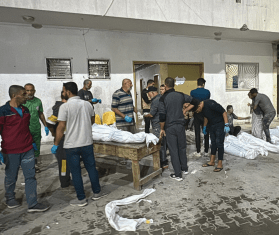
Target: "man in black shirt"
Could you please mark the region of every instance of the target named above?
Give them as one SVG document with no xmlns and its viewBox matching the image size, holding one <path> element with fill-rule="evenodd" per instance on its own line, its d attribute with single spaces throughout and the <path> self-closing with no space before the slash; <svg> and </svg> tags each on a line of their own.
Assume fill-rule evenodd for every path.
<svg viewBox="0 0 279 235">
<path fill-rule="evenodd" d="M 203 165 L 203 167 L 214 166 L 215 164 L 215 156 L 218 148 L 218 164 L 214 171 L 215 172 L 220 172 L 223 168 L 222 162 L 224 153 L 224 144 L 225 134 L 230 131 L 227 114 L 224 108 L 214 100 L 206 100 L 201 102 L 193 108 L 193 111 L 204 114 L 204 123 L 203 132 L 206 136 L 206 130 L 207 126 L 209 127 L 211 139 L 211 158 L 210 162 Z"/>
<path fill-rule="evenodd" d="M 143 90 L 141 94 L 142 98 L 143 113 L 149 113 L 150 111 L 150 109 L 151 101 L 147 95 L 149 86 L 150 87 L 155 85 L 153 84 L 155 84 L 153 80 L 148 80 L 147 83 L 147 87 L 144 89 Z M 149 117 L 144 117 L 145 125 L 145 133 L 149 133 L 150 131 L 150 126 L 151 118 Z"/>
<path fill-rule="evenodd" d="M 101 99 L 93 98 L 93 96 L 90 90 L 92 86 L 92 84 L 91 80 L 87 79 L 85 81 L 84 79 L 84 84 L 83 88 L 78 91 L 78 95 L 80 98 L 80 99 L 90 102 L 92 105 L 98 103 L 98 102 L 101 103 Z"/>
<path fill-rule="evenodd" d="M 185 125 L 185 121 L 183 111 L 182 111 L 184 103 L 192 103 L 193 98 L 188 95 L 178 92 L 174 91 L 174 79 L 170 77 L 165 79 L 165 85 L 166 91 L 159 101 L 159 118 L 160 122 L 161 130 L 160 136 L 166 136 L 167 143 L 171 156 L 171 160 L 175 173 L 170 175 L 170 178 L 174 179 L 178 181 L 182 181 L 182 174 L 188 174 L 188 169 L 186 151 L 186 137 L 184 125 Z"/>
</svg>

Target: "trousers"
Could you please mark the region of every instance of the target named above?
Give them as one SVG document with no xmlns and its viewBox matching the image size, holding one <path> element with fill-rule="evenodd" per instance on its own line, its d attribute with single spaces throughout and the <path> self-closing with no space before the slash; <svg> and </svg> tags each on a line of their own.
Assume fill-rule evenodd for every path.
<svg viewBox="0 0 279 235">
<path fill-rule="evenodd" d="M 197 152 L 198 154 L 201 150 L 201 130 L 203 129 L 204 123 L 204 115 L 203 117 L 202 113 L 195 113 L 194 116 L 194 121 L 195 135 L 195 139 Z M 205 153 L 208 153 L 209 147 L 209 133 L 208 126 L 206 131 L 207 133 L 208 134 L 204 135 L 204 149 Z"/>
<path fill-rule="evenodd" d="M 171 158 L 171 161 L 175 172 L 175 176 L 177 177 L 181 177 L 182 176 L 181 171 L 188 171 L 187 159 L 186 152 L 186 138 L 185 129 L 183 125 L 179 124 L 173 124 L 173 125 L 166 128 L 166 138 Z"/>
<path fill-rule="evenodd" d="M 224 144 L 225 136 L 224 127 L 224 123 L 216 123 L 218 124 L 211 125 L 210 128 L 211 145 L 211 155 L 216 155 L 217 150 L 218 148 L 218 160 L 223 160 L 224 150 Z"/>
<path fill-rule="evenodd" d="M 276 112 L 275 111 L 267 114 L 264 114 L 263 119 L 263 129 L 266 136 L 266 141 L 271 142 L 271 140 L 269 128 L 271 123 L 276 115 Z"/>
<path fill-rule="evenodd" d="M 145 133 L 150 133 L 150 127 L 151 119 L 153 118 L 148 117 L 144 117 L 145 127 Z M 148 114 L 150 111 L 150 109 L 143 109 L 143 113 L 147 112 Z"/>
</svg>

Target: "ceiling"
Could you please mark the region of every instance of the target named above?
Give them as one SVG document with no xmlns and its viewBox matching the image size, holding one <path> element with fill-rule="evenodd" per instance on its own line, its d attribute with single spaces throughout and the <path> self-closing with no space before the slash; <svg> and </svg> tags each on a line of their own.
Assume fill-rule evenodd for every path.
<svg viewBox="0 0 279 235">
<path fill-rule="evenodd" d="M 279 33 L 271 32 L 255 31 L 249 30 L 244 32 L 237 29 L 216 27 L 196 25 L 185 24 L 154 21 L 124 18 L 106 17 L 90 15 L 67 13 L 34 10 L 14 8 L 0 7 L 0 24 L 16 24 L 18 25 L 29 24 L 23 21 L 22 16 L 26 15 L 35 17 L 34 24 L 41 24 L 45 27 L 61 27 L 90 28 L 100 30 L 108 30 L 123 31 L 145 33 L 167 34 L 172 35 L 177 35 L 191 37 L 207 38 L 214 39 L 214 32 L 222 32 L 222 40 L 227 40 L 271 43 L 279 41 Z"/>
</svg>

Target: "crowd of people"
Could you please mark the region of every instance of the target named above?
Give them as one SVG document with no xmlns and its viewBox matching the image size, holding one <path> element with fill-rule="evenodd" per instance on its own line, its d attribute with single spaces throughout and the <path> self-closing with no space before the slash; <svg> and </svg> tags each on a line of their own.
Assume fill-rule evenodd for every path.
<svg viewBox="0 0 279 235">
<path fill-rule="evenodd" d="M 15 198 L 15 187 L 20 166 L 25 178 L 25 189 L 28 208 L 28 212 L 42 212 L 49 209 L 49 205 L 42 204 L 37 201 L 37 183 L 35 173 L 41 173 L 36 161 L 40 154 L 41 132 L 41 122 L 44 126 L 46 136 L 50 131 L 55 140 L 51 151 L 57 158 L 61 188 L 74 186 L 77 198 L 70 201 L 71 206 L 87 206 L 87 199 L 85 195 L 81 172 L 81 160 L 82 160 L 89 176 L 93 193 L 92 200 L 97 200 L 109 194 L 105 188 L 101 187 L 95 161 L 93 147 L 92 126 L 95 121 L 94 105 L 101 103 L 101 99 L 94 98 L 90 90 L 92 86 L 91 80 L 85 79 L 83 88 L 79 90 L 76 83 L 72 82 L 64 83 L 61 94 L 61 101 L 57 101 L 52 108 L 52 115 L 46 119 L 43 112 L 43 106 L 41 100 L 35 96 L 35 86 L 29 83 L 24 86 L 12 85 L 9 89 L 10 100 L 4 105 L 0 107 L 0 132 L 2 139 L 0 157 L 0 164 L 5 163 L 5 197 L 8 208 L 15 208 L 21 205 Z M 222 162 L 224 153 L 224 141 L 226 133 L 236 136 L 241 132 L 241 126 L 233 126 L 233 119 L 243 120 L 251 117 L 242 118 L 235 116 L 232 105 L 228 105 L 226 110 L 215 101 L 210 99 L 210 91 L 204 88 L 206 81 L 202 78 L 197 79 L 197 89 L 191 91 L 190 95 L 175 91 L 174 87 L 175 81 L 172 77 L 168 77 L 158 90 L 153 80 L 149 80 L 146 87 L 142 92 L 142 102 L 145 124 L 145 132 L 149 134 L 151 124 L 153 133 L 161 140 L 160 157 L 161 167 L 164 169 L 168 168 L 167 149 L 169 150 L 171 162 L 175 173 L 170 174 L 170 178 L 179 181 L 183 180 L 182 176 L 188 174 L 185 125 L 189 112 L 193 113 L 195 133 L 196 149 L 195 156 L 201 156 L 201 131 L 204 136 L 204 155 L 209 157 L 209 137 L 211 141 L 211 148 L 210 161 L 201 166 L 206 167 L 215 166 L 215 157 L 218 150 L 218 162 L 213 172 L 220 172 L 223 168 Z M 134 106 L 131 91 L 133 85 L 130 79 L 123 79 L 121 88 L 115 91 L 112 96 L 111 108 L 116 118 L 116 128 L 133 133 L 136 131 L 134 114 L 138 112 Z M 266 137 L 266 141 L 271 142 L 269 130 L 270 125 L 275 116 L 275 110 L 270 100 L 266 95 L 258 93 L 257 89 L 253 88 L 248 95 L 252 100 L 250 106 L 253 118 L 252 134 L 260 138 Z"/>
</svg>

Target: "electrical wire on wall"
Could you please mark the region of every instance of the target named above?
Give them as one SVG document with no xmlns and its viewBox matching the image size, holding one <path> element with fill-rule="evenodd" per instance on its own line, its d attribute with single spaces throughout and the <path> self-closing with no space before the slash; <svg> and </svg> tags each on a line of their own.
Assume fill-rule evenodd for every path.
<svg viewBox="0 0 279 235">
<path fill-rule="evenodd" d="M 106 16 L 107 13 L 111 7 L 115 0 L 112 0 L 106 11 L 102 16 Z"/>
<path fill-rule="evenodd" d="M 83 35 L 82 33 L 83 36 L 85 47 L 87 55 L 87 59 L 89 59 L 89 55 L 86 41 L 85 36 L 89 31 L 91 29 L 88 29 L 86 33 L 85 33 L 83 28 Z"/>
</svg>

